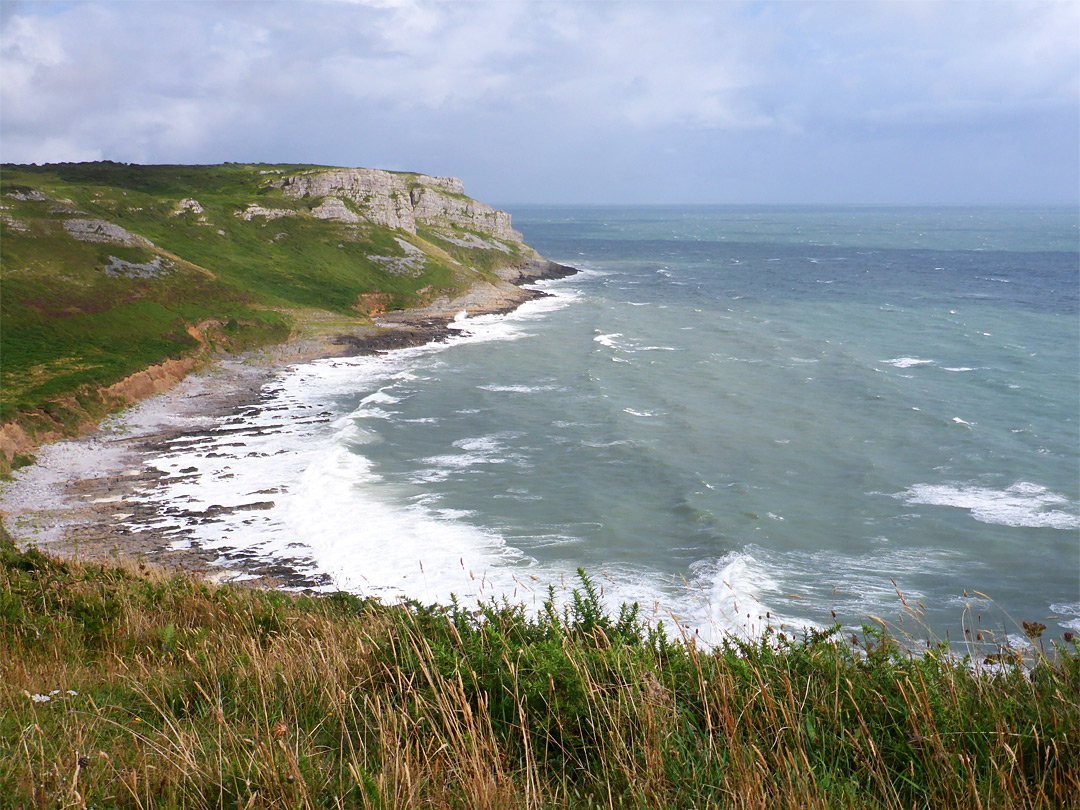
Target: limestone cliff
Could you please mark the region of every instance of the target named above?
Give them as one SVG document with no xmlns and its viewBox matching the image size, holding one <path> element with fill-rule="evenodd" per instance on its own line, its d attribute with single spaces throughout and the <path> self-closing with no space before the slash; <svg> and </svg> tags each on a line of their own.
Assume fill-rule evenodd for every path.
<svg viewBox="0 0 1080 810">
<path fill-rule="evenodd" d="M 375 224 L 403 230 L 415 235 L 418 223 L 435 230 L 462 228 L 487 234 L 497 239 L 523 243 L 523 237 L 511 227 L 511 215 L 464 196 L 463 182 L 455 178 L 395 173 L 381 170 L 356 168 L 317 171 L 288 176 L 271 183 L 287 197 L 322 199 L 321 204 L 311 212 L 319 218 L 355 222 L 357 214 L 344 201 L 351 202 L 359 215 Z"/>
</svg>

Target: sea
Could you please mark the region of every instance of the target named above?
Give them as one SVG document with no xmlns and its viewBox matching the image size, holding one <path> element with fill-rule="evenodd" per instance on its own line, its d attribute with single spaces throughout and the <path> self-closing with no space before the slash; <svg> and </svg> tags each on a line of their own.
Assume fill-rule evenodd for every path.
<svg viewBox="0 0 1080 810">
<path fill-rule="evenodd" d="M 426 603 L 509 601 L 535 611 L 552 592 L 561 603 L 585 571 L 612 610 L 636 601 L 643 617 L 708 644 L 735 635 L 883 624 L 911 638 L 969 642 L 975 633 L 1023 645 L 1022 621 L 1044 623 L 1051 637 L 1080 630 L 1080 215 L 1072 208 L 762 207 L 556 207 L 512 206 L 514 224 L 543 256 L 580 269 L 578 275 L 537 285 L 548 294 L 505 316 L 458 317 L 449 341 L 370 357 L 324 360 L 292 367 L 265 386 L 262 401 L 152 459 L 167 476 L 146 498 L 157 510 L 155 529 L 175 533 L 175 544 L 220 549 L 225 566 L 242 558 L 287 559 L 331 590 Z M 215 519 L 194 523 L 184 514 L 217 506 Z"/>
</svg>

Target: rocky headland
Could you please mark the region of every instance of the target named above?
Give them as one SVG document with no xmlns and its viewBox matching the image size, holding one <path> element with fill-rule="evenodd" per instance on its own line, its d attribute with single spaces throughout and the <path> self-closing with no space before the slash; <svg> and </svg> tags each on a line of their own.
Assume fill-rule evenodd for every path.
<svg viewBox="0 0 1080 810">
<path fill-rule="evenodd" d="M 39 444 L 90 430 L 102 415 L 168 389 L 189 373 L 229 353 L 277 345 L 276 353 L 293 358 L 378 351 L 440 338 L 455 315 L 505 312 L 539 293 L 521 287 L 525 282 L 564 275 L 573 271 L 542 259 L 512 227 L 510 215 L 466 196 L 460 179 L 371 169 L 291 166 L 134 166 L 106 163 L 5 167 L 0 180 L 0 226 L 3 230 L 2 380 L 4 396 L 0 434 L 0 475 L 26 462 Z"/>
<path fill-rule="evenodd" d="M 206 572 L 222 561 L 218 552 L 176 550 L 138 519 L 139 494 L 154 486 L 161 474 L 145 462 L 151 455 L 226 416 L 257 409 L 262 387 L 285 367 L 314 359 L 373 354 L 445 339 L 458 315 L 505 313 L 543 293 L 527 284 L 577 272 L 539 256 L 512 227 L 510 215 L 467 197 L 460 179 L 366 169 L 303 167 L 133 167 L 120 164 L 73 164 L 56 167 L 5 167 L 0 198 L 4 244 L 4 423 L 0 430 L 0 465 L 6 470 L 34 461 L 0 486 L 0 518 L 17 541 L 87 558 L 153 556 L 173 568 Z M 285 560 L 270 561 L 229 560 L 231 571 L 263 584 L 312 585 Z M 130 409 L 104 431 L 95 430 L 103 417 L 122 408 Z M 161 318 L 162 333 L 147 332 L 147 311 Z M 97 334 L 119 335 L 108 348 L 122 358 L 103 352 Z M 62 351 L 48 344 L 50 330 L 64 342 Z"/>
</svg>

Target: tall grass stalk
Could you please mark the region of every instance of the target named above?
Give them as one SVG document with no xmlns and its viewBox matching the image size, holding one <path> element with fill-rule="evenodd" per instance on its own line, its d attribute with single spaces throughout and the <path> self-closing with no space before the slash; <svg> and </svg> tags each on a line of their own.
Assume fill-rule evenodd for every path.
<svg viewBox="0 0 1080 810">
<path fill-rule="evenodd" d="M 135 565 L 104 567 L 57 560 L 4 543 L 0 587 L 0 807 L 193 808 L 545 808 L 580 807 L 865 808 L 1051 808 L 1080 806 L 1080 660 L 1075 641 L 1049 643 L 1022 660 L 1011 654 L 979 667 L 934 644 L 917 655 L 882 628 L 867 628 L 857 648 L 833 631 L 793 640 L 771 631 L 757 641 L 731 639 L 708 651 L 641 622 L 632 606 L 608 615 L 587 575 L 560 610 L 553 600 L 535 616 L 515 605 L 490 603 L 477 614 L 459 606 L 384 605 L 344 594 L 315 597 L 220 587 Z"/>
</svg>

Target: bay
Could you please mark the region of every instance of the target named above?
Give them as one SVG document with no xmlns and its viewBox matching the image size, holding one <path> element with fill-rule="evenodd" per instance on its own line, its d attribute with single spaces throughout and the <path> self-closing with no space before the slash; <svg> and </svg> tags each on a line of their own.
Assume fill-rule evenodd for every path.
<svg viewBox="0 0 1080 810">
<path fill-rule="evenodd" d="M 1077 211 L 1069 209 L 521 207 L 513 210 L 515 225 L 542 255 L 583 269 L 579 275 L 542 285 L 551 295 L 506 316 L 462 320 L 459 339 L 381 357 L 325 361 L 294 368 L 267 388 L 261 410 L 237 422 L 251 429 L 154 462 L 176 478 L 153 494 L 167 529 L 169 507 L 240 503 L 253 492 L 276 490 L 273 510 L 236 514 L 179 540 L 301 559 L 332 588 L 425 601 L 502 597 L 537 605 L 551 583 L 564 594 L 580 566 L 597 578 L 609 603 L 639 601 L 647 613 L 712 639 L 722 632 L 758 633 L 764 625 L 855 627 L 875 616 L 938 635 L 983 629 L 1015 634 L 1019 621 L 1043 621 L 1055 631 L 1080 629 L 1080 363 Z"/>
</svg>

